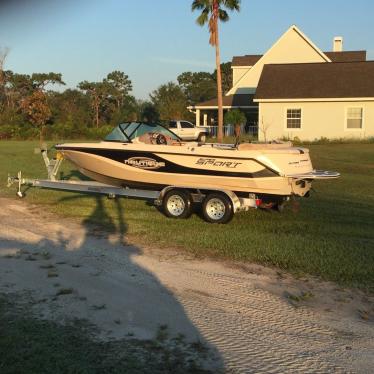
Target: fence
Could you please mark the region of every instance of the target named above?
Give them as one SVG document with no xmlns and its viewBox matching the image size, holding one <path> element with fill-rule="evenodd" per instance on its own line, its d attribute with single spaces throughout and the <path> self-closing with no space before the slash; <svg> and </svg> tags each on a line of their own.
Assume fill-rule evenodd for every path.
<svg viewBox="0 0 374 374">
<path fill-rule="evenodd" d="M 241 125 L 241 134 L 246 134 L 256 138 L 258 137 L 258 124 L 256 123 L 251 123 L 249 124 L 245 124 Z M 235 126 L 230 124 L 228 125 L 224 125 L 223 128 L 224 136 L 235 136 L 235 134 L 234 130 Z M 209 135 L 212 137 L 216 137 L 218 133 L 218 126 L 210 126 L 209 128 L 210 130 Z"/>
</svg>

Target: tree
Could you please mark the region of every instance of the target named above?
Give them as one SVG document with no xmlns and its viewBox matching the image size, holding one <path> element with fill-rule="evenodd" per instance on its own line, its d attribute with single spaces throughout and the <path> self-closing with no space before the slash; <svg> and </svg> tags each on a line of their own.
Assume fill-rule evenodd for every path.
<svg viewBox="0 0 374 374">
<path fill-rule="evenodd" d="M 225 22 L 229 20 L 229 16 L 225 8 L 231 11 L 240 11 L 240 0 L 194 0 L 192 3 L 192 11 L 199 10 L 201 13 L 196 21 L 198 25 L 202 26 L 208 23 L 210 35 L 209 43 L 215 47 L 216 55 L 217 83 L 218 116 L 218 142 L 223 142 L 223 110 L 222 87 L 221 67 L 220 60 L 219 30 L 218 26 L 220 21 Z"/>
<path fill-rule="evenodd" d="M 6 47 L 5 49 L 0 48 L 0 109 L 2 112 L 3 108 L 3 102 L 6 95 L 5 88 L 5 81 L 6 83 L 5 76 L 4 67 L 5 61 L 9 51 Z"/>
<path fill-rule="evenodd" d="M 49 102 L 52 113 L 52 122 L 65 125 L 68 127 L 73 128 L 71 127 L 79 128 L 83 126 L 85 127 L 89 126 L 91 121 L 90 110 L 90 99 L 83 93 L 76 89 L 67 89 L 62 92 L 49 92 Z"/>
<path fill-rule="evenodd" d="M 117 110 L 120 110 L 126 97 L 132 90 L 132 83 L 128 76 L 124 72 L 118 71 L 114 71 L 109 73 L 104 81 L 108 84 L 111 89 L 110 93 L 116 103 Z"/>
<path fill-rule="evenodd" d="M 11 123 L 13 118 L 18 117 L 20 112 L 23 113 L 32 124 L 40 127 L 40 133 L 42 137 L 45 124 L 51 118 L 51 110 L 50 110 L 45 89 L 48 84 L 65 84 L 62 80 L 61 74 L 57 73 L 35 73 L 31 75 L 13 73 L 14 72 L 8 70 L 2 73 L 6 102 L 6 117 Z"/>
<path fill-rule="evenodd" d="M 136 112 L 135 105 L 135 100 L 128 94 L 132 89 L 132 84 L 127 75 L 120 71 L 113 71 L 107 75 L 107 77 L 100 82 L 93 82 L 83 81 L 78 84 L 78 88 L 87 94 L 90 99 L 93 112 L 93 123 L 98 128 L 100 124 L 100 120 L 104 120 L 108 123 L 114 120 L 119 120 L 122 116 L 131 117 Z"/>
<path fill-rule="evenodd" d="M 237 143 L 238 145 L 240 135 L 240 131 L 241 125 L 246 123 L 246 118 L 245 114 L 241 111 L 237 109 L 235 109 L 228 111 L 225 115 L 224 120 L 225 124 L 230 124 L 234 125 L 235 129 L 236 144 Z"/>
<path fill-rule="evenodd" d="M 168 83 L 160 86 L 157 90 L 153 91 L 150 95 L 151 101 L 160 115 L 162 120 L 180 119 L 186 116 L 187 112 L 186 107 L 188 106 L 187 99 L 182 89 L 176 84 L 172 82 Z"/>
<path fill-rule="evenodd" d="M 137 119 L 139 121 L 151 122 L 154 123 L 159 121 L 160 117 L 160 115 L 157 110 L 155 106 L 152 102 L 139 100 L 137 103 L 138 108 L 138 112 Z"/>
<path fill-rule="evenodd" d="M 9 49 L 7 48 L 3 48 L 5 49 L 0 48 L 0 94 L 1 96 L 4 92 L 5 84 L 5 74 L 4 69 L 5 61 L 9 52 Z"/>
<path fill-rule="evenodd" d="M 178 82 L 186 96 L 189 104 L 191 105 L 214 98 L 216 94 L 216 83 L 214 78 L 211 73 L 205 72 L 184 72 L 177 77 Z"/>
<path fill-rule="evenodd" d="M 38 90 L 44 91 L 47 85 L 50 84 L 58 84 L 65 85 L 65 84 L 62 80 L 62 74 L 60 73 L 55 73 L 52 72 L 48 73 L 34 73 L 31 75 L 31 79 L 33 87 Z"/>
<path fill-rule="evenodd" d="M 232 88 L 233 78 L 231 66 L 231 62 L 221 63 L 222 88 L 223 93 L 225 93 L 231 89 Z M 216 85 L 217 80 L 216 79 L 217 75 L 217 71 L 216 68 L 213 74 L 213 78 Z"/>
<path fill-rule="evenodd" d="M 45 125 L 51 116 L 51 112 L 47 102 L 45 94 L 41 90 L 36 90 L 33 94 L 29 96 L 22 101 L 21 107 L 27 116 L 30 122 L 35 126 L 39 127 L 40 137 L 40 141 L 43 142 L 43 134 Z"/>
<path fill-rule="evenodd" d="M 4 85 L 4 67 L 5 61 L 9 52 L 9 49 L 7 48 L 3 48 L 5 49 L 0 48 L 0 91 L 3 87 Z"/>
<path fill-rule="evenodd" d="M 83 81 L 78 84 L 78 88 L 88 94 L 91 100 L 91 105 L 94 112 L 94 124 L 98 129 L 100 122 L 100 107 L 105 98 L 108 96 L 109 91 L 109 87 L 107 83 L 103 82 L 93 82 Z"/>
<path fill-rule="evenodd" d="M 34 88 L 33 85 L 32 81 L 30 76 L 26 74 L 22 74 L 14 73 L 11 71 L 5 71 L 5 80 L 8 85 L 8 87 L 13 89 L 22 95 L 26 95 L 31 94 Z"/>
<path fill-rule="evenodd" d="M 118 109 L 113 113 L 111 113 L 110 117 L 108 122 L 113 125 L 117 125 L 122 122 L 129 122 L 137 120 L 138 116 L 137 114 L 138 112 L 138 104 L 134 96 L 130 95 L 126 95 L 123 100 L 122 105 L 118 111 Z"/>
</svg>

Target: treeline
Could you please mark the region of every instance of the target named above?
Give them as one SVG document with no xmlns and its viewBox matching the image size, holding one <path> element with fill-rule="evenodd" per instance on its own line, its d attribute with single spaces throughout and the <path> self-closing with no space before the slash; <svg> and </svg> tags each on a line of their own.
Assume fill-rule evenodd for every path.
<svg viewBox="0 0 374 374">
<path fill-rule="evenodd" d="M 132 82 L 128 75 L 120 71 L 114 71 L 110 73 L 100 82 L 81 81 L 75 89 L 69 88 L 61 91 L 65 83 L 61 74 L 57 73 L 36 73 L 29 75 L 2 69 L 4 56 L 0 61 L 0 138 L 31 139 L 39 137 L 54 139 L 83 137 L 90 138 L 100 138 L 109 131 L 109 128 L 126 121 L 145 120 L 155 121 L 179 118 L 194 120 L 194 116 L 186 109 L 189 105 L 216 97 L 216 86 L 215 73 L 201 72 L 184 72 L 177 77 L 177 83 L 171 82 L 162 85 L 149 95 L 149 100 L 137 100 L 132 94 Z M 222 64 L 224 89 L 229 90 L 231 82 L 231 72 L 230 63 Z"/>
</svg>

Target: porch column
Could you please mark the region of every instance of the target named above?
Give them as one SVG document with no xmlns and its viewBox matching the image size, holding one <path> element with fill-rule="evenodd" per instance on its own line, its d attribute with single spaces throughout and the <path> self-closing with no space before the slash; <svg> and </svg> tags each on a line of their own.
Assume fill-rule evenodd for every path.
<svg viewBox="0 0 374 374">
<path fill-rule="evenodd" d="M 203 117 L 203 126 L 207 126 L 208 115 L 206 114 L 204 114 Z"/>
<path fill-rule="evenodd" d="M 196 109 L 196 126 L 200 126 L 200 109 Z"/>
</svg>

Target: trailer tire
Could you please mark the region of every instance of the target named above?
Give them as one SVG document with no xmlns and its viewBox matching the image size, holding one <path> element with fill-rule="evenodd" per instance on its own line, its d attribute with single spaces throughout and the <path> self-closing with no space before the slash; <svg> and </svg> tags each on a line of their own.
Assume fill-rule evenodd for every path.
<svg viewBox="0 0 374 374">
<path fill-rule="evenodd" d="M 210 193 L 205 199 L 202 207 L 202 211 L 204 218 L 207 222 L 224 224 L 229 222 L 233 218 L 234 212 L 233 205 L 230 199 L 226 194 L 222 193 Z"/>
<path fill-rule="evenodd" d="M 200 133 L 197 140 L 199 141 L 197 142 L 204 143 L 206 142 L 206 134 L 204 133 Z"/>
<path fill-rule="evenodd" d="M 184 190 L 172 189 L 166 193 L 163 199 L 162 207 L 164 212 L 166 216 L 171 218 L 182 219 L 187 218 L 191 215 L 192 211 L 192 206 L 191 197 L 188 191 Z"/>
</svg>

